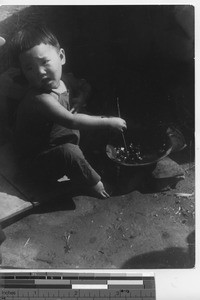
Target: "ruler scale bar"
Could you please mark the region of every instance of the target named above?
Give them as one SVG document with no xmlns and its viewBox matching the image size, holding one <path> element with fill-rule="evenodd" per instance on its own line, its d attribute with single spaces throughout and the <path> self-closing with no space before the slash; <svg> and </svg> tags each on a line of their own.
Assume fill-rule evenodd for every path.
<svg viewBox="0 0 200 300">
<path fill-rule="evenodd" d="M 60 273 L 49 272 L 33 273 L 27 272 L 17 273 L 5 272 L 0 274 L 0 299 L 5 300 L 33 300 L 49 300 L 53 299 L 82 300 L 137 300 L 156 300 L 155 285 L 155 278 L 153 273 L 134 273 L 130 272 L 114 273 L 101 272 L 89 273 L 85 272 L 81 273 L 66 272 Z"/>
</svg>

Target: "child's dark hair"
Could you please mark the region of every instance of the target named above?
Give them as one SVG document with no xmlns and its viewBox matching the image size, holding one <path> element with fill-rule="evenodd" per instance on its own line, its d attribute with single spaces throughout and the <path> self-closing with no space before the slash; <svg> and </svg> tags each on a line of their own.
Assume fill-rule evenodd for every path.
<svg viewBox="0 0 200 300">
<path fill-rule="evenodd" d="M 30 26 L 30 25 L 22 28 L 16 33 L 14 35 L 11 41 L 11 54 L 12 58 L 15 62 L 15 63 L 19 64 L 19 55 L 24 52 L 32 48 L 37 45 L 42 44 L 40 43 L 48 44 L 53 46 L 59 50 L 60 46 L 58 41 L 55 35 L 45 26 Z"/>
</svg>

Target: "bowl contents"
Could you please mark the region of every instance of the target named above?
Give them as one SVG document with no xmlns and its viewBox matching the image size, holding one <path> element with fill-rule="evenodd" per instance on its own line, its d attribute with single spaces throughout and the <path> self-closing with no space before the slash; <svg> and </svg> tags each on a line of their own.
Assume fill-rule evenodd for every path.
<svg viewBox="0 0 200 300">
<path fill-rule="evenodd" d="M 124 147 L 120 146 L 115 147 L 116 155 L 115 159 L 120 162 L 122 163 L 131 164 L 140 164 L 146 162 L 147 162 L 152 159 L 155 159 L 165 153 L 166 149 L 166 143 L 163 143 L 160 147 L 156 149 L 151 147 L 145 147 L 140 144 L 134 145 L 133 143 L 129 143 L 131 144 L 127 145 L 127 151 Z"/>
</svg>

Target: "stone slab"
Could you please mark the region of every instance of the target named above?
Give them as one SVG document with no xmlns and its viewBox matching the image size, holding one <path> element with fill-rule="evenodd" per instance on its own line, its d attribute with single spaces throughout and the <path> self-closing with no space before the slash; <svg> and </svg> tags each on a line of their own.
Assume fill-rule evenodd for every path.
<svg viewBox="0 0 200 300">
<path fill-rule="evenodd" d="M 156 167 L 154 170 L 152 174 L 155 179 L 169 178 L 183 176 L 185 175 L 185 172 L 182 167 L 169 157 L 166 157 L 158 162 L 157 163 Z"/>
</svg>

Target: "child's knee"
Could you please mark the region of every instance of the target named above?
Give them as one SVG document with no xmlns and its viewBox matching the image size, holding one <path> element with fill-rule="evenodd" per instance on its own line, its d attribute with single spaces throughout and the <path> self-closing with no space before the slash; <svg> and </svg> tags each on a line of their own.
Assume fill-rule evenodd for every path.
<svg viewBox="0 0 200 300">
<path fill-rule="evenodd" d="M 80 159 L 84 158 L 83 154 L 81 150 L 78 145 L 68 143 L 64 145 L 63 146 L 64 155 L 65 159 L 69 160 L 73 160 L 73 161 L 82 158 Z"/>
</svg>

